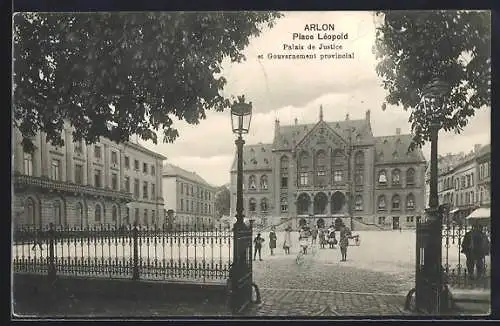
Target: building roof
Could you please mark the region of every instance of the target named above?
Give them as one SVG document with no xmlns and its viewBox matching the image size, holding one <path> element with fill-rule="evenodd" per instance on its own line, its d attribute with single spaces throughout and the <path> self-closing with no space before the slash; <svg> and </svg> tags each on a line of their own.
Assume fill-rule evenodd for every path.
<svg viewBox="0 0 500 326">
<path fill-rule="evenodd" d="M 253 145 L 245 145 L 243 149 L 243 169 L 250 169 L 254 170 L 267 169 L 272 169 L 272 144 L 266 144 L 261 143 Z M 231 171 L 236 171 L 237 167 L 237 156 L 235 155 L 234 159 L 232 164 Z"/>
<path fill-rule="evenodd" d="M 129 141 L 128 142 L 124 142 L 124 145 L 130 147 L 147 154 L 160 159 L 162 160 L 166 160 L 167 158 L 164 156 L 151 150 L 150 150 L 138 143 L 134 143 Z"/>
<path fill-rule="evenodd" d="M 415 150 L 408 152 L 408 149 L 413 137 L 409 134 L 401 134 L 399 135 L 393 135 L 389 136 L 375 137 L 375 163 L 381 164 L 386 163 L 398 163 L 421 162 L 425 162 L 425 158 L 421 149 L 422 148 L 416 148 Z"/>
<path fill-rule="evenodd" d="M 365 119 L 361 119 L 359 120 L 349 120 L 329 122 L 325 122 L 328 127 L 329 127 L 342 138 L 346 141 L 348 138 L 348 130 L 352 129 L 352 139 L 355 144 L 373 144 L 373 137 L 369 121 Z M 273 144 L 274 149 L 280 150 L 281 149 L 291 149 L 294 143 L 297 144 L 319 123 L 315 123 L 313 124 L 300 124 L 279 126 L 278 132 L 275 136 Z"/>
<path fill-rule="evenodd" d="M 485 145 L 480 148 L 479 149 L 476 154 L 476 157 L 480 157 L 484 155 L 491 155 L 491 146 L 492 145 L 488 144 L 486 145 Z"/>
<path fill-rule="evenodd" d="M 216 188 L 214 186 L 210 184 L 201 177 L 196 172 L 188 171 L 177 166 L 169 163 L 165 163 L 163 171 L 163 175 L 164 177 L 168 176 L 172 176 L 181 177 L 189 181 L 207 186 L 212 188 Z"/>
</svg>

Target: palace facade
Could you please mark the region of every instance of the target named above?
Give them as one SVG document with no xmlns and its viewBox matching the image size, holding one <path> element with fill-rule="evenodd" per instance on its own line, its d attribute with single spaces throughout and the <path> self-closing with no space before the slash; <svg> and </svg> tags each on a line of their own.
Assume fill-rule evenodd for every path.
<svg viewBox="0 0 500 326">
<path fill-rule="evenodd" d="M 420 148 L 408 153 L 408 147 L 412 139 L 411 135 L 402 134 L 398 128 L 393 136 L 373 137 L 370 121 L 370 111 L 366 111 L 365 119 L 351 120 L 347 114 L 345 121 L 324 122 L 321 106 L 319 120 L 316 124 L 299 124 L 297 118 L 294 125 L 281 126 L 277 119 L 275 123 L 273 143 L 267 144 L 245 145 L 243 154 L 244 192 L 244 213 L 247 218 L 253 218 L 265 225 L 275 225 L 284 222 L 318 224 L 330 225 L 338 216 L 348 225 L 350 217 L 356 222 L 387 228 L 413 228 L 424 211 L 426 161 Z M 231 171 L 231 216 L 236 215 L 236 154 Z"/>
<path fill-rule="evenodd" d="M 45 226 L 49 224 L 73 226 L 84 226 L 98 224 L 106 224 L 123 225 L 136 223 L 140 225 L 163 225 L 165 215 L 161 182 L 162 168 L 165 157 L 149 150 L 137 143 L 129 142 L 118 144 L 108 139 L 102 138 L 96 144 L 88 145 L 83 141 L 73 141 L 72 128 L 66 124 L 63 134 L 64 144 L 61 148 L 47 143 L 45 133 L 38 133 L 33 139 L 36 150 L 32 153 L 24 152 L 21 144 L 22 138 L 20 131 L 14 128 L 12 138 L 13 160 L 13 190 L 12 207 L 14 224 Z"/>
</svg>

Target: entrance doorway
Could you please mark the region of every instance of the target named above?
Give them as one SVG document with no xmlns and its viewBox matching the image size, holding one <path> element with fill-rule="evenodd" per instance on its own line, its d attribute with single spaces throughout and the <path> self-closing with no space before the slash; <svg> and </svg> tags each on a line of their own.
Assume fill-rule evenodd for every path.
<svg viewBox="0 0 500 326">
<path fill-rule="evenodd" d="M 316 223 L 318 228 L 324 228 L 325 224 L 325 222 L 323 218 L 319 218 Z"/>
<path fill-rule="evenodd" d="M 399 217 L 393 217 L 393 230 L 396 230 L 400 228 L 400 226 Z"/>
<path fill-rule="evenodd" d="M 301 218 L 299 221 L 299 227 L 302 227 L 306 225 L 307 223 L 306 219 L 305 218 Z"/>
</svg>

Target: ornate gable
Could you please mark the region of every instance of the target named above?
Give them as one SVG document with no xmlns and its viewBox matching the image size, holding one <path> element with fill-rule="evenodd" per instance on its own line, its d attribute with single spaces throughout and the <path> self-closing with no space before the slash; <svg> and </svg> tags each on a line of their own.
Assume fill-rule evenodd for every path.
<svg viewBox="0 0 500 326">
<path fill-rule="evenodd" d="M 345 143 L 345 139 L 341 136 L 335 131 L 326 123 L 324 121 L 320 121 L 297 143 L 295 149 L 299 148 L 312 147 L 322 147 L 328 144 L 338 147 Z"/>
</svg>

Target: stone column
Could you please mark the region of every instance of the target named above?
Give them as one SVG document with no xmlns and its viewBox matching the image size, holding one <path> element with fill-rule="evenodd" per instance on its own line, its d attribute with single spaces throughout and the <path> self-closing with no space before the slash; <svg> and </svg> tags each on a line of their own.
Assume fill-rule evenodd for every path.
<svg viewBox="0 0 500 326">
<path fill-rule="evenodd" d="M 124 155 L 125 157 L 124 149 L 121 147 L 119 150 L 119 170 L 120 168 L 119 174 L 118 189 L 121 191 L 125 191 L 124 184 Z"/>
<path fill-rule="evenodd" d="M 93 175 L 93 164 L 92 149 L 92 145 L 86 145 L 85 143 L 85 151 L 87 159 L 87 167 L 86 172 L 87 170 L 86 181 L 87 185 L 92 186 L 94 186 L 94 181 L 92 177 Z"/>
<path fill-rule="evenodd" d="M 74 182 L 74 166 L 73 162 L 74 146 L 72 134 L 72 130 L 65 130 L 66 136 L 65 140 L 66 158 L 66 181 L 70 182 Z"/>
<path fill-rule="evenodd" d="M 48 145 L 46 139 L 46 135 L 44 132 L 40 132 L 40 150 L 38 154 L 40 155 L 41 176 L 49 177 L 49 156 Z"/>
<path fill-rule="evenodd" d="M 105 143 L 103 145 L 103 151 L 102 155 L 103 161 L 103 179 L 104 177 L 103 184 L 103 188 L 107 187 L 111 188 L 110 179 L 110 165 L 111 167 L 110 160 L 110 154 L 109 145 Z"/>
</svg>

